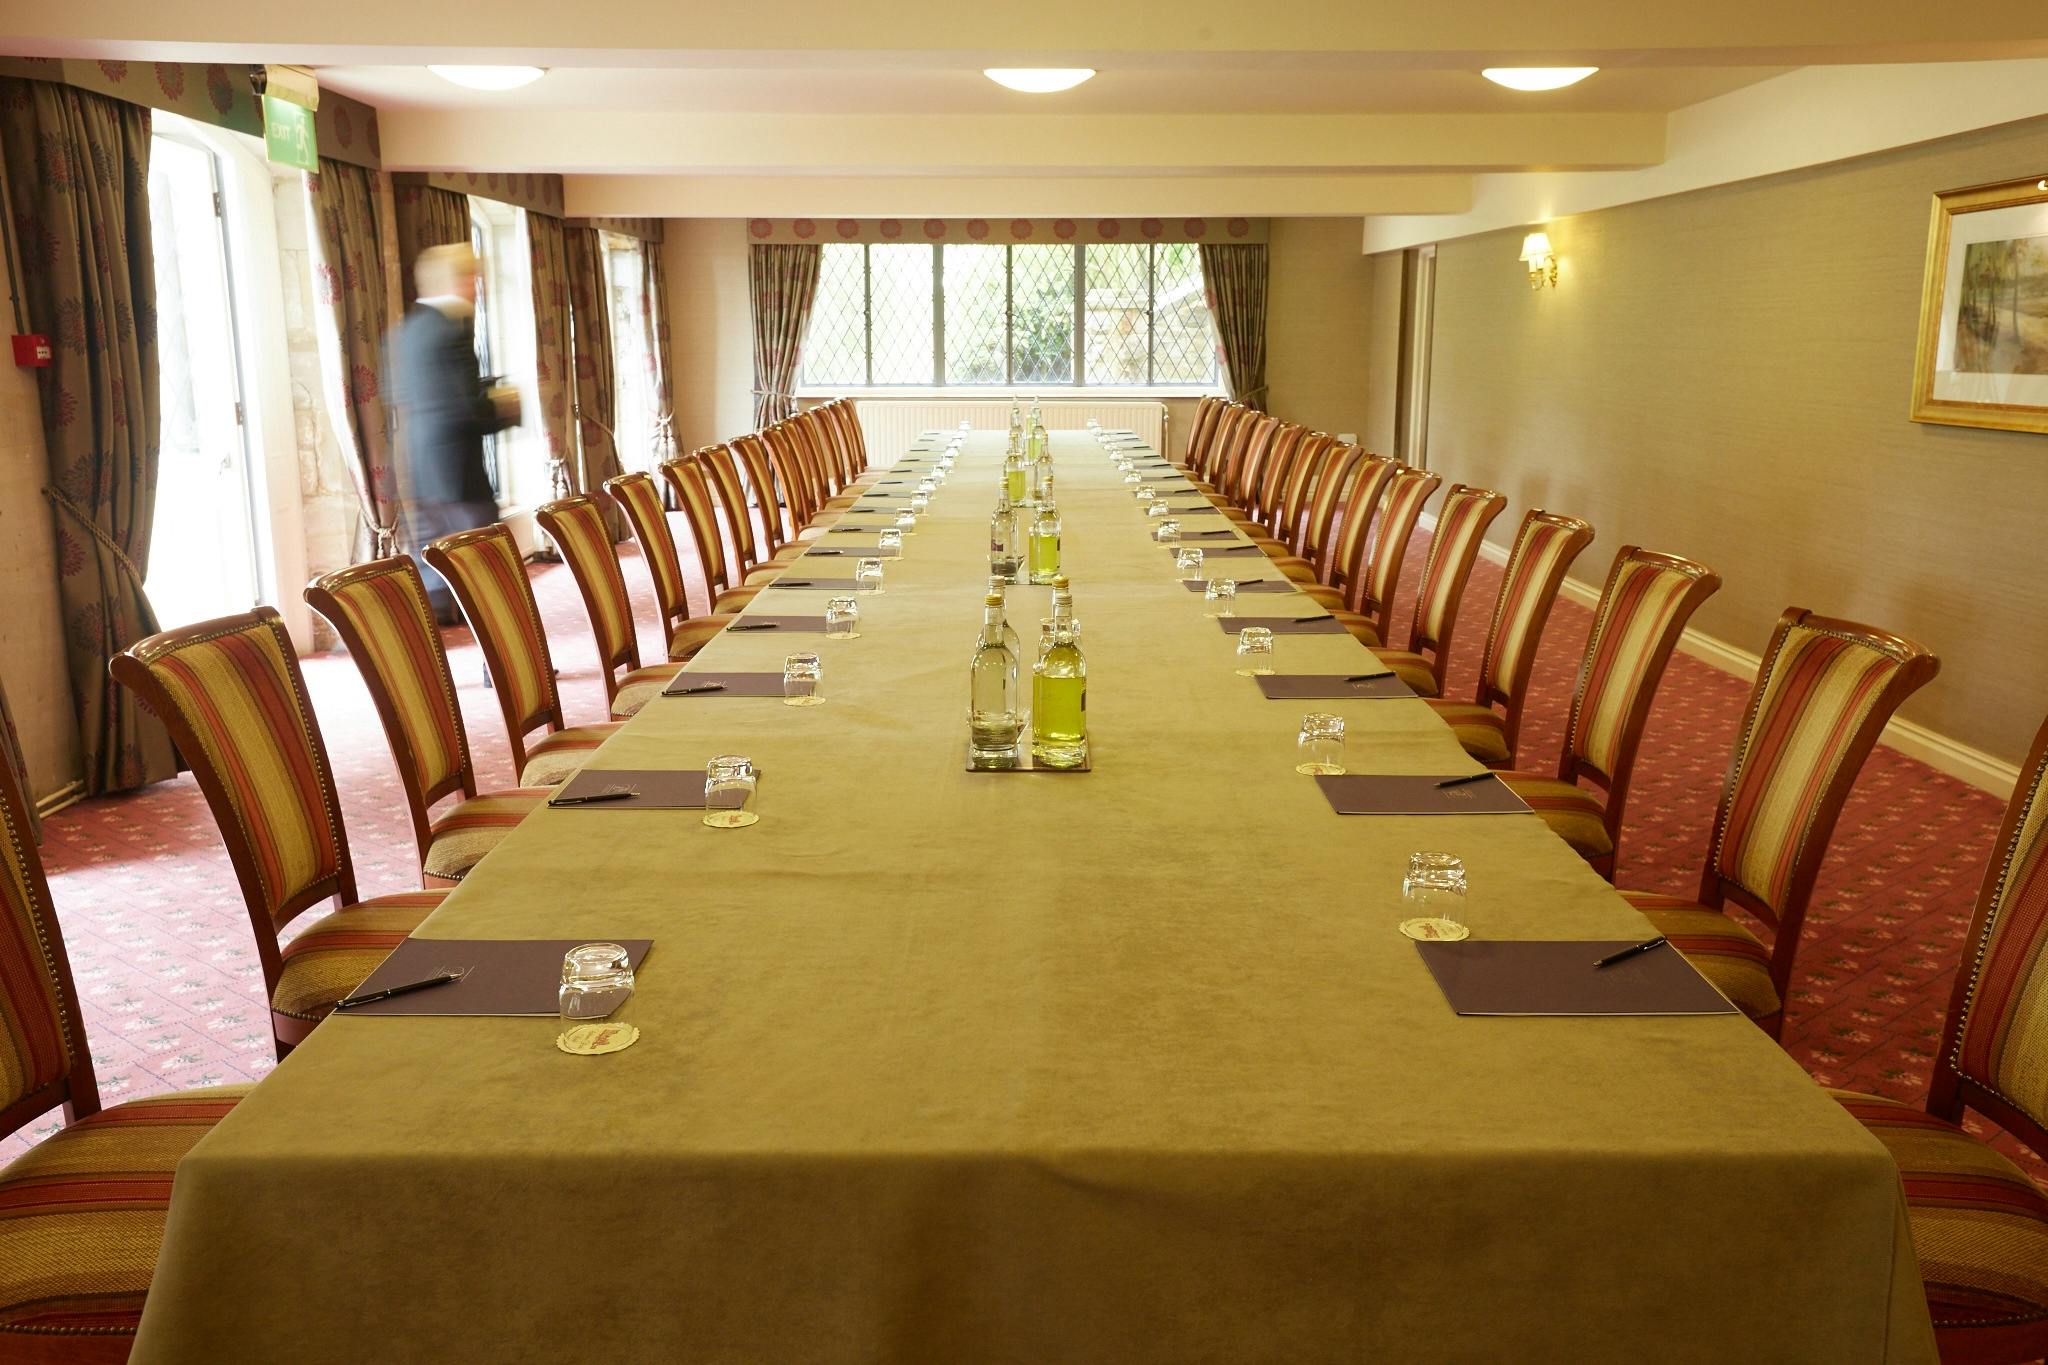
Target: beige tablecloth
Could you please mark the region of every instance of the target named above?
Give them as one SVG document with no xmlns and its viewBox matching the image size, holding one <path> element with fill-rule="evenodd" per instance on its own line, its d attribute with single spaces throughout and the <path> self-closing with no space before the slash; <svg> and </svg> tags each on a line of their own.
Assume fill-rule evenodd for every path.
<svg viewBox="0 0 2048 1365">
<path fill-rule="evenodd" d="M 1399 879 L 1410 851 L 1448 849 L 1468 864 L 1478 936 L 1630 938 L 1644 923 L 1534 817 L 1342 818 L 1292 766 L 1300 703 L 1269 702 L 1234 669 L 1230 640 L 1179 585 L 1110 465 L 1085 435 L 1056 438 L 1068 566 L 1084 631 L 1095 770 L 1084 776 L 963 772 L 967 664 L 979 621 L 998 437 L 979 433 L 849 642 L 763 633 L 720 636 L 696 667 L 774 669 L 793 647 L 822 654 L 829 704 L 800 710 L 771 699 L 656 699 L 593 759 L 594 767 L 699 767 L 714 753 L 748 753 L 762 770 L 757 827 L 712 832 L 690 811 L 542 810 L 485 860 L 421 932 L 432 937 L 651 937 L 655 944 L 624 1017 L 644 1031 L 630 1051 L 591 1060 L 558 1053 L 554 1019 L 329 1020 L 184 1162 L 137 1361 L 1197 1362 L 1202 1361 L 1926 1362 L 1934 1351 L 1889 1159 L 1778 1047 L 1742 1018 L 1491 1019 L 1454 1017 L 1397 924 Z M 1345 702 L 1353 770 L 1453 773 L 1474 766 L 1422 702 Z M 1348 636 L 1280 639 L 1281 670 L 1351 672 L 1367 661 Z M 769 590 L 753 612 L 822 611 L 820 594 Z M 1031 641 L 1046 590 L 1017 588 L 1011 611 Z M 1245 614 L 1314 611 L 1305 597 L 1245 598 Z"/>
</svg>

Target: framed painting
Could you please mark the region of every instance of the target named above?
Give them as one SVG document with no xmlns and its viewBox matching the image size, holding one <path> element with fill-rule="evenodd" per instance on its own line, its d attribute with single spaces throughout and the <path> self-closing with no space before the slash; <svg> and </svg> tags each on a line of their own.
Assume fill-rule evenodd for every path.
<svg viewBox="0 0 2048 1365">
<path fill-rule="evenodd" d="M 1910 417 L 1916 421 L 2048 433 L 2048 178 L 2031 178 L 1940 193 L 1933 200 Z"/>
</svg>

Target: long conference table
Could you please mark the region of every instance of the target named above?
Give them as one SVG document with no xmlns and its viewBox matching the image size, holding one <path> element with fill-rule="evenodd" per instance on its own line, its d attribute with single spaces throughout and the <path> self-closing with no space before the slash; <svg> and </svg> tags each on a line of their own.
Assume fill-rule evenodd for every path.
<svg viewBox="0 0 2048 1365">
<path fill-rule="evenodd" d="M 1477 767 L 1420 700 L 1265 701 L 1197 593 L 1184 591 L 1115 469 L 1084 432 L 1053 438 L 1065 544 L 1088 665 L 1093 772 L 971 774 L 964 769 L 966 672 L 980 617 L 1001 435 L 978 432 L 863 613 L 860 639 L 722 633 L 691 667 L 774 671 L 795 648 L 823 655 L 827 703 L 808 710 L 754 698 L 656 698 L 593 757 L 592 768 L 700 768 L 714 754 L 746 753 L 761 769 L 757 826 L 713 831 L 692 811 L 542 809 L 511 834 L 421 928 L 428 938 L 652 938 L 625 1018 L 643 1032 L 628 1051 L 565 1056 L 554 1018 L 332 1018 L 183 1161 L 137 1361 L 1237 1362 L 1241 1361 L 1904 1362 L 1935 1359 L 1898 1181 L 1887 1155 L 1771 1041 L 1741 1017 L 1479 1018 L 1454 1016 L 1398 923 L 1407 855 L 1441 849 L 1466 860 L 1474 937 L 1630 939 L 1645 923 L 1533 816 L 1339 817 L 1295 766 L 1294 733 L 1304 708 L 1346 717 L 1351 771 L 1460 774 Z M 1278 671 L 1344 673 L 1371 662 L 1347 635 L 1279 638 Z M 821 613 L 825 594 L 771 588 L 748 613 Z M 1307 597 L 1241 596 L 1239 614 L 1313 614 Z M 1028 643 L 1048 590 L 1016 587 L 1010 614 Z M 850 577 L 850 559 L 812 557 L 796 573 Z"/>
</svg>

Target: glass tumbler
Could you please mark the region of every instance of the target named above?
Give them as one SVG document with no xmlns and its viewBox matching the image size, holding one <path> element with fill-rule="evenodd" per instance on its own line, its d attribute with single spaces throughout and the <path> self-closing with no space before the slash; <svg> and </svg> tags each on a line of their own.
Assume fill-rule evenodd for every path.
<svg viewBox="0 0 2048 1365">
<path fill-rule="evenodd" d="M 1164 500 L 1155 500 L 1145 505 L 1144 511 L 1147 518 L 1160 518 L 1168 515 L 1170 510 Z"/>
<path fill-rule="evenodd" d="M 814 653 L 798 653 L 787 656 L 783 673 L 784 699 L 786 705 L 799 706 L 813 706 L 822 704 L 822 666 L 818 655 Z"/>
<path fill-rule="evenodd" d="M 883 582 L 883 560 L 877 557 L 860 558 L 857 563 L 855 578 L 857 591 L 879 594 L 882 590 Z"/>
<path fill-rule="evenodd" d="M 713 828 L 739 828 L 755 824 L 760 816 L 752 808 L 757 786 L 757 773 L 750 759 L 744 756 L 728 755 L 714 758 L 707 763 L 705 773 L 705 813 L 702 823 Z"/>
<path fill-rule="evenodd" d="M 1327 713 L 1308 713 L 1303 716 L 1297 740 L 1297 772 L 1307 775 L 1344 774 L 1345 721 L 1341 716 Z"/>
<path fill-rule="evenodd" d="M 1402 885 L 1403 902 L 1409 916 L 1435 922 L 1442 937 L 1459 938 L 1466 934 L 1465 909 L 1467 878 L 1465 866 L 1460 856 L 1439 852 L 1417 852 L 1411 854 Z"/>
<path fill-rule="evenodd" d="M 635 977 L 627 950 L 617 943 L 599 942 L 579 945 L 564 955 L 558 1000 L 560 1019 L 566 1025 L 606 1018 L 633 995 Z"/>
<path fill-rule="evenodd" d="M 1232 577 L 1210 577 L 1206 583 L 1204 596 L 1209 608 L 1207 615 L 1218 618 L 1226 618 L 1234 615 L 1234 604 L 1238 586 Z"/>
<path fill-rule="evenodd" d="M 884 550 L 895 550 L 900 552 L 902 546 L 903 536 L 902 531 L 893 527 L 882 529 L 877 536 L 878 547 Z"/>
<path fill-rule="evenodd" d="M 1175 552 L 1175 566 L 1178 577 L 1185 580 L 1195 580 L 1203 578 L 1204 551 L 1197 547 L 1180 547 Z"/>
<path fill-rule="evenodd" d="M 1176 519 L 1169 517 L 1154 528 L 1153 533 L 1156 542 L 1170 549 L 1178 548 L 1180 535 L 1180 522 Z"/>
<path fill-rule="evenodd" d="M 1136 486 L 1134 493 L 1137 502 L 1141 508 L 1149 505 L 1155 501 L 1157 495 L 1153 487 L 1149 484 L 1141 483 Z"/>
<path fill-rule="evenodd" d="M 829 599 L 825 611 L 825 634 L 827 639 L 846 640 L 858 638 L 859 607 L 856 598 L 849 596 L 836 596 Z"/>
<path fill-rule="evenodd" d="M 912 495 L 910 502 L 910 509 L 912 513 L 922 515 L 929 507 L 929 495 L 921 491 Z"/>
<path fill-rule="evenodd" d="M 895 523 L 901 534 L 906 535 L 913 533 L 917 519 L 917 514 L 913 507 L 907 506 L 897 509 Z"/>
<path fill-rule="evenodd" d="M 916 487 L 917 494 L 928 498 L 935 493 L 937 486 L 936 479 L 928 477 L 919 481 Z"/>
<path fill-rule="evenodd" d="M 1246 626 L 1238 632 L 1236 650 L 1241 665 L 1236 671 L 1239 676 L 1260 676 L 1273 674 L 1275 644 L 1272 630 L 1264 627 Z"/>
<path fill-rule="evenodd" d="M 1124 466 L 1128 471 L 1121 481 L 1126 485 L 1136 486 L 1143 483 L 1143 475 L 1130 466 L 1128 461 Z"/>
</svg>

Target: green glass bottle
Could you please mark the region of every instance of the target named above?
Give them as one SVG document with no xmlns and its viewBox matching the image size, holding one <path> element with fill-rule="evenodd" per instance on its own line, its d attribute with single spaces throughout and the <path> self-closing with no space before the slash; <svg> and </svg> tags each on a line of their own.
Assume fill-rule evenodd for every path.
<svg viewBox="0 0 2048 1365">
<path fill-rule="evenodd" d="M 1033 671 L 1033 695 L 1031 721 L 1033 762 L 1040 767 L 1075 768 L 1086 765 L 1089 751 L 1086 724 L 1086 666 L 1071 618 L 1047 621 L 1049 642 Z"/>
<path fill-rule="evenodd" d="M 1061 570 L 1061 525 L 1056 506 L 1048 501 L 1040 506 L 1028 537 L 1028 556 L 1029 582 L 1035 585 L 1051 584 Z"/>
</svg>

